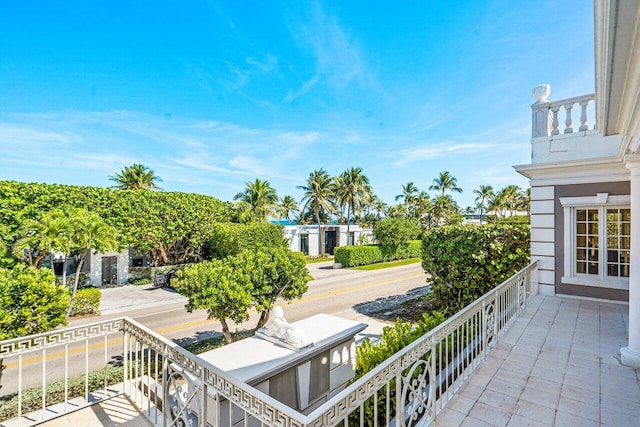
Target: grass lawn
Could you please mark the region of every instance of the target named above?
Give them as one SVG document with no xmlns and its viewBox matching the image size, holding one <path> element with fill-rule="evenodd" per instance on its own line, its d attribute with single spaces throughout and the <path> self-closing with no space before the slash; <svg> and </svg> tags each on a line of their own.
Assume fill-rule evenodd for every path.
<svg viewBox="0 0 640 427">
<path fill-rule="evenodd" d="M 333 261 L 334 258 L 332 257 L 317 257 L 315 258 L 307 258 L 306 260 L 306 264 L 309 264 L 323 262 Z"/>
<path fill-rule="evenodd" d="M 411 258 L 407 259 L 399 260 L 394 261 L 384 262 L 367 265 L 355 267 L 351 269 L 360 270 L 375 270 L 387 268 L 400 266 L 404 265 L 413 264 L 421 261 L 421 258 Z"/>
</svg>

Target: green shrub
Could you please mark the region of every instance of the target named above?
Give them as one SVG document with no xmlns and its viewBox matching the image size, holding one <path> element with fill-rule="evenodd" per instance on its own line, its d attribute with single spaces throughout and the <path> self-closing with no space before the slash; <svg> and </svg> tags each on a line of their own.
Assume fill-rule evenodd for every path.
<svg viewBox="0 0 640 427">
<path fill-rule="evenodd" d="M 383 261 L 382 251 L 378 245 L 366 245 L 364 246 L 350 246 L 336 247 L 334 250 L 334 262 L 340 264 L 344 267 L 351 267 L 370 264 Z"/>
<path fill-rule="evenodd" d="M 123 366 L 109 366 L 100 370 L 89 372 L 89 391 L 95 391 L 104 388 L 106 378 L 107 386 L 119 383 L 123 381 Z M 22 412 L 23 414 L 42 409 L 42 387 L 33 387 L 23 391 L 22 396 Z M 16 417 L 18 414 L 18 394 L 6 395 L 0 398 L 0 421 L 2 421 Z M 47 384 L 46 391 L 46 405 L 49 406 L 58 403 L 63 402 L 65 397 L 64 391 L 65 383 L 64 378 Z M 83 396 L 85 392 L 85 375 L 82 374 L 68 379 L 68 398 L 71 399 L 79 396 Z"/>
<path fill-rule="evenodd" d="M 397 319 L 395 325 L 384 328 L 379 341 L 373 344 L 367 337 L 356 349 L 356 379 L 360 378 L 400 350 L 442 323 L 447 319 L 440 311 L 431 313 L 424 313 L 422 318 L 415 326 L 410 323 Z M 369 399 L 363 404 L 365 425 L 369 426 L 385 424 L 387 398 L 385 387 L 378 392 L 378 420 L 375 424 L 373 397 Z M 391 417 L 395 416 L 396 396 L 395 380 L 392 380 L 389 386 L 389 393 Z M 360 415 L 358 410 L 349 418 L 354 424 L 358 424 Z M 409 367 L 403 372 L 403 376 L 408 373 Z M 420 374 L 419 370 L 413 375 Z"/>
<path fill-rule="evenodd" d="M 389 247 L 391 248 L 407 244 L 410 241 L 419 238 L 421 230 L 419 222 L 415 219 L 399 218 L 386 218 L 377 223 L 373 230 L 373 234 L 377 243 L 384 247 Z"/>
<path fill-rule="evenodd" d="M 101 299 L 101 292 L 98 288 L 92 287 L 88 287 L 86 288 L 78 289 L 70 316 L 78 316 L 92 314 L 98 311 Z"/>
<path fill-rule="evenodd" d="M 530 235 L 528 226 L 516 224 L 488 224 L 479 226 L 469 225 L 462 225 L 439 227 L 428 232 L 423 241 L 423 268 L 430 277 L 432 294 L 448 313 L 455 313 L 478 298 L 522 268 L 529 262 L 529 249 Z"/>
<path fill-rule="evenodd" d="M 371 264 L 379 262 L 420 257 L 422 249 L 422 242 L 419 240 L 415 240 L 395 247 L 383 247 L 379 245 L 348 246 L 340 247 L 336 247 L 334 253 L 334 261 L 341 264 L 344 267 L 352 267 Z"/>
<path fill-rule="evenodd" d="M 286 239 L 284 237 L 282 225 L 267 223 L 251 223 L 247 224 L 225 223 L 218 223 L 213 228 L 208 245 L 207 257 L 220 259 L 229 256 L 236 255 L 246 249 L 255 249 L 259 247 L 288 247 Z"/>
<path fill-rule="evenodd" d="M 503 218 L 493 215 L 491 216 L 487 216 L 487 221 L 490 223 L 505 223 L 514 224 L 512 223 L 521 224 L 530 224 L 530 219 L 529 215 L 515 215 Z"/>
</svg>

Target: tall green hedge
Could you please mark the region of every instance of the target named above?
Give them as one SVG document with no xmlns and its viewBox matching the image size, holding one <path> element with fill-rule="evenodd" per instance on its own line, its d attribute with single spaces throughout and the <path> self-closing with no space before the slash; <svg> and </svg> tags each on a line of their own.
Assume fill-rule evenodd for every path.
<svg viewBox="0 0 640 427">
<path fill-rule="evenodd" d="M 428 232 L 423 241 L 423 268 L 429 277 L 430 285 L 434 296 L 448 313 L 456 312 L 475 300 L 528 264 L 529 260 L 530 237 L 529 226 L 520 224 L 505 224 L 497 223 L 478 226 L 470 225 L 461 225 L 438 227 Z"/>
<path fill-rule="evenodd" d="M 207 258 L 224 258 L 228 256 L 235 255 L 247 249 L 254 249 L 260 247 L 287 247 L 287 243 L 283 233 L 283 226 L 269 223 L 260 222 L 246 224 L 228 223 L 218 223 L 212 228 L 206 254 Z"/>
<path fill-rule="evenodd" d="M 217 222 L 230 220 L 232 213 L 231 205 L 210 196 L 177 192 L 162 192 L 142 190 L 115 190 L 97 187 L 0 181 L 0 228 L 6 228 L 8 232 L 0 237 L 9 249 L 17 239 L 20 225 L 27 219 L 37 219 L 42 213 L 55 208 L 63 209 L 69 207 L 83 208 L 96 213 L 108 224 L 115 227 L 118 232 L 119 245 L 123 248 L 136 247 L 143 251 L 149 251 L 152 263 L 157 265 L 178 264 L 200 260 L 203 249 L 210 238 L 210 231 Z M 10 264 L 11 260 L 5 259 L 4 264 Z"/>
<path fill-rule="evenodd" d="M 403 245 L 399 245 L 395 247 L 385 247 L 377 245 L 344 246 L 335 248 L 334 255 L 334 261 L 341 264 L 344 267 L 352 267 L 371 264 L 379 262 L 420 257 L 423 243 L 419 240 L 414 240 Z"/>
</svg>

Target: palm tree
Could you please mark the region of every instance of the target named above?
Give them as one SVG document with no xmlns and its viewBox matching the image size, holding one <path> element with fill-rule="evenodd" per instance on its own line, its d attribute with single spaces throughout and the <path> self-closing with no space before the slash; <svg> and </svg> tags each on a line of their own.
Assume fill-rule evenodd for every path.
<svg viewBox="0 0 640 427">
<path fill-rule="evenodd" d="M 77 253 L 77 258 L 78 262 L 76 266 L 74 284 L 72 289 L 71 302 L 67 312 L 67 317 L 71 314 L 73 307 L 79 281 L 79 276 L 85 261 L 86 255 L 89 250 L 93 250 L 96 252 L 104 252 L 114 250 L 118 247 L 116 240 L 117 232 L 115 228 L 105 223 L 99 215 L 82 209 L 75 209 L 69 213 L 71 250 Z M 62 283 L 66 285 L 66 273 Z"/>
<path fill-rule="evenodd" d="M 298 204 L 293 197 L 289 195 L 285 195 L 280 201 L 278 208 L 279 217 L 288 221 L 290 221 L 290 215 L 299 212 L 299 208 Z"/>
<path fill-rule="evenodd" d="M 162 181 L 162 179 L 156 175 L 154 171 L 148 167 L 142 164 L 133 164 L 130 166 L 125 166 L 120 172 L 108 177 L 111 180 L 118 184 L 110 188 L 126 190 L 138 190 L 142 189 L 157 190 L 161 189 L 155 184 Z"/>
<path fill-rule="evenodd" d="M 405 185 L 402 185 L 402 194 L 396 195 L 395 197 L 395 201 L 402 199 L 404 200 L 405 210 L 406 216 L 409 217 L 409 207 L 416 201 L 416 197 L 418 193 L 418 189 L 413 182 L 409 182 Z"/>
<path fill-rule="evenodd" d="M 520 188 L 516 185 L 509 185 L 500 190 L 502 197 L 505 209 L 508 209 L 511 213 L 511 215 L 514 215 L 517 208 L 518 200 L 518 196 L 520 192 Z"/>
<path fill-rule="evenodd" d="M 26 261 L 29 265 L 40 268 L 48 254 L 50 258 L 50 267 L 55 276 L 54 261 L 54 253 L 60 251 L 62 244 L 62 237 L 68 227 L 68 223 L 65 213 L 59 209 L 55 209 L 45 212 L 39 219 L 33 220 L 25 220 L 21 226 L 19 233 L 22 237 L 15 243 L 12 249 L 15 256 Z"/>
<path fill-rule="evenodd" d="M 336 180 L 336 193 L 340 206 L 346 206 L 347 210 L 347 236 L 350 235 L 351 214 L 358 216 L 362 210 L 362 208 L 370 197 L 372 190 L 368 178 L 363 172 L 362 168 L 358 167 L 351 167 L 343 172 Z"/>
<path fill-rule="evenodd" d="M 458 206 L 454 200 L 452 199 L 450 195 L 439 195 L 433 200 L 432 205 L 432 210 L 434 225 L 439 225 L 448 222 L 448 220 L 451 216 L 459 211 Z"/>
<path fill-rule="evenodd" d="M 496 216 L 500 215 L 501 217 L 505 217 L 505 206 L 504 195 L 501 189 L 499 192 L 495 192 L 488 197 L 487 201 L 488 203 L 487 208 L 487 212 L 493 212 Z"/>
<path fill-rule="evenodd" d="M 425 191 L 421 191 L 417 194 L 415 203 L 416 209 L 416 215 L 418 219 L 423 227 L 426 225 L 426 220 L 425 222 L 427 216 L 431 210 L 431 200 L 429 195 Z"/>
<path fill-rule="evenodd" d="M 477 208 L 478 207 L 480 215 L 480 221 L 482 224 L 482 218 L 485 206 L 485 204 L 488 200 L 494 193 L 492 185 L 480 185 L 478 189 L 473 190 L 473 193 L 477 195 L 475 200 Z"/>
<path fill-rule="evenodd" d="M 249 210 L 253 214 L 256 219 L 264 220 L 268 219 L 268 215 L 273 215 L 278 203 L 278 198 L 275 190 L 268 181 L 256 178 L 254 182 L 248 181 L 245 184 L 245 189 L 234 196 L 234 200 L 237 200 Z"/>
<path fill-rule="evenodd" d="M 451 175 L 449 171 L 444 171 L 439 174 L 439 177 L 433 180 L 433 185 L 429 186 L 429 190 L 440 191 L 444 197 L 446 191 L 454 191 L 460 193 L 462 193 L 463 190 L 457 186 L 457 179 Z"/>
<path fill-rule="evenodd" d="M 332 212 L 334 208 L 333 201 L 334 192 L 333 183 L 333 178 L 322 168 L 311 172 L 306 181 L 306 185 L 296 187 L 304 191 L 304 195 L 302 200 L 304 212 L 308 207 L 312 210 L 318 226 L 319 240 L 319 254 L 324 255 L 324 236 L 320 229 L 321 219 L 320 212 Z"/>
</svg>

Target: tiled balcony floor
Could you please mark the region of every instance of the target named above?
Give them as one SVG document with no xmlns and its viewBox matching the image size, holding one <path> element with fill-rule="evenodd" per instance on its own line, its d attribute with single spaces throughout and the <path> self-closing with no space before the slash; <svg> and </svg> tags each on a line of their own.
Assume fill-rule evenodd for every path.
<svg viewBox="0 0 640 427">
<path fill-rule="evenodd" d="M 506 333 L 481 366 L 473 373 L 458 395 L 454 397 L 438 416 L 436 426 L 614 426 L 640 426 L 640 371 L 621 365 L 619 350 L 627 344 L 628 306 L 624 305 L 538 295 L 532 298 L 526 310 Z"/>
</svg>

